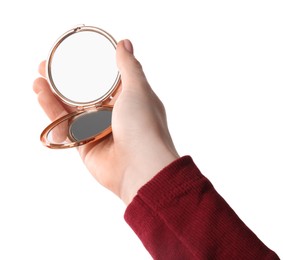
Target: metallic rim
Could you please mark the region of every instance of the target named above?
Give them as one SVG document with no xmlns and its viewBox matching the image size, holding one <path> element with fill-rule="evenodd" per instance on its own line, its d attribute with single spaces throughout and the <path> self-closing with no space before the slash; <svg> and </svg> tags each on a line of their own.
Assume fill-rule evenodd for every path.
<svg viewBox="0 0 283 260">
<path fill-rule="evenodd" d="M 57 149 L 61 149 L 75 147 L 79 146 L 96 141 L 97 141 L 109 135 L 112 131 L 111 125 L 100 133 L 92 137 L 82 141 L 75 141 L 68 135 L 66 135 L 66 140 L 69 142 L 65 143 L 53 143 L 48 140 L 48 136 L 53 129 L 58 125 L 65 121 L 69 123 L 73 120 L 73 118 L 82 114 L 101 110 L 111 110 L 114 108 L 111 106 L 104 106 L 97 109 L 96 108 L 88 110 L 78 111 L 68 114 L 56 120 L 46 127 L 41 134 L 40 139 L 42 143 L 46 146 L 50 148 Z"/>
<path fill-rule="evenodd" d="M 47 79 L 54 94 L 60 98 L 64 103 L 72 107 L 77 107 L 79 110 L 95 106 L 98 104 L 100 104 L 111 96 L 116 90 L 120 84 L 121 79 L 119 71 L 115 80 L 115 81 L 110 89 L 100 98 L 93 101 L 87 102 L 77 102 L 69 99 L 62 95 L 57 88 L 53 80 L 51 73 L 52 58 L 53 58 L 55 52 L 60 44 L 68 37 L 76 33 L 87 31 L 91 31 L 100 34 L 109 40 L 116 50 L 117 44 L 115 39 L 109 34 L 105 31 L 97 27 L 89 26 L 82 25 L 74 28 L 68 31 L 61 36 L 56 42 L 52 48 L 46 63 Z"/>
</svg>

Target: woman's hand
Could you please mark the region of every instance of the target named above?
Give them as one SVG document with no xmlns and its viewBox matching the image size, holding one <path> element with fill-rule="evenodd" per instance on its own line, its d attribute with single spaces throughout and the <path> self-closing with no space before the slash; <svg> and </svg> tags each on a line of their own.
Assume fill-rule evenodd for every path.
<svg viewBox="0 0 283 260">
<path fill-rule="evenodd" d="M 90 172 L 97 180 L 97 181 L 120 197 L 127 204 L 129 204 L 139 189 L 163 168 L 170 163 L 179 157 L 176 151 L 168 130 L 165 111 L 163 105 L 151 88 L 144 74 L 140 64 L 133 55 L 133 48 L 130 40 L 125 40 L 118 43 L 116 52 L 116 56 L 118 68 L 121 74 L 122 86 L 121 91 L 115 102 L 112 117 L 112 134 L 98 143 L 90 143 L 79 147 L 78 149 L 82 159 Z M 52 92 L 46 79 L 41 77 L 35 80 L 33 88 L 38 97 L 39 102 L 41 106 L 52 121 L 69 112 L 68 107 L 58 100 Z M 45 64 L 43 61 L 39 68 L 40 74 L 45 78 Z"/>
</svg>

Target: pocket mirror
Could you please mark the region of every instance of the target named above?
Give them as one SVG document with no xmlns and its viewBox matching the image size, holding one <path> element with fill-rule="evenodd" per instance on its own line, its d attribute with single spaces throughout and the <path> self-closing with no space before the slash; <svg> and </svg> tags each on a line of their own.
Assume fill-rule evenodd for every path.
<svg viewBox="0 0 283 260">
<path fill-rule="evenodd" d="M 120 76 L 116 64 L 116 48 L 117 44 L 114 38 L 102 29 L 95 27 L 82 25 L 68 31 L 59 38 L 55 43 L 49 55 L 46 63 L 47 79 L 54 94 L 63 102 L 66 109 L 64 115 L 53 122 L 45 128 L 41 135 L 41 140 L 43 144 L 50 148 L 69 148 L 100 140 L 111 133 L 111 121 L 113 104 L 109 105 L 120 85 Z"/>
</svg>

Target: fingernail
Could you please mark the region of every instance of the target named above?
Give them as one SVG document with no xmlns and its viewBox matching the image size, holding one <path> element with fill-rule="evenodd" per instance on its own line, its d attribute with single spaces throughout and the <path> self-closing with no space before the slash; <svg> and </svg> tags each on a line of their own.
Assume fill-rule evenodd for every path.
<svg viewBox="0 0 283 260">
<path fill-rule="evenodd" d="M 130 40 L 126 39 L 123 41 L 125 49 L 132 54 L 133 54 L 133 46 Z"/>
</svg>

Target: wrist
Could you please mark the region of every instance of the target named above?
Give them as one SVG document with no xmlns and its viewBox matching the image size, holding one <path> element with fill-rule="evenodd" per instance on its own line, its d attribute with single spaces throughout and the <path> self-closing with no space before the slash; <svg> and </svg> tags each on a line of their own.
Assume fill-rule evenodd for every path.
<svg viewBox="0 0 283 260">
<path fill-rule="evenodd" d="M 143 157 L 143 161 L 138 159 L 138 163 L 135 163 L 128 167 L 125 172 L 120 192 L 120 197 L 126 205 L 129 205 L 133 199 L 137 194 L 139 189 L 147 183 L 164 168 L 168 165 L 180 157 L 176 152 L 166 151 L 161 151 L 160 153 L 157 152 L 153 153 L 149 153 L 147 157 Z"/>
</svg>

